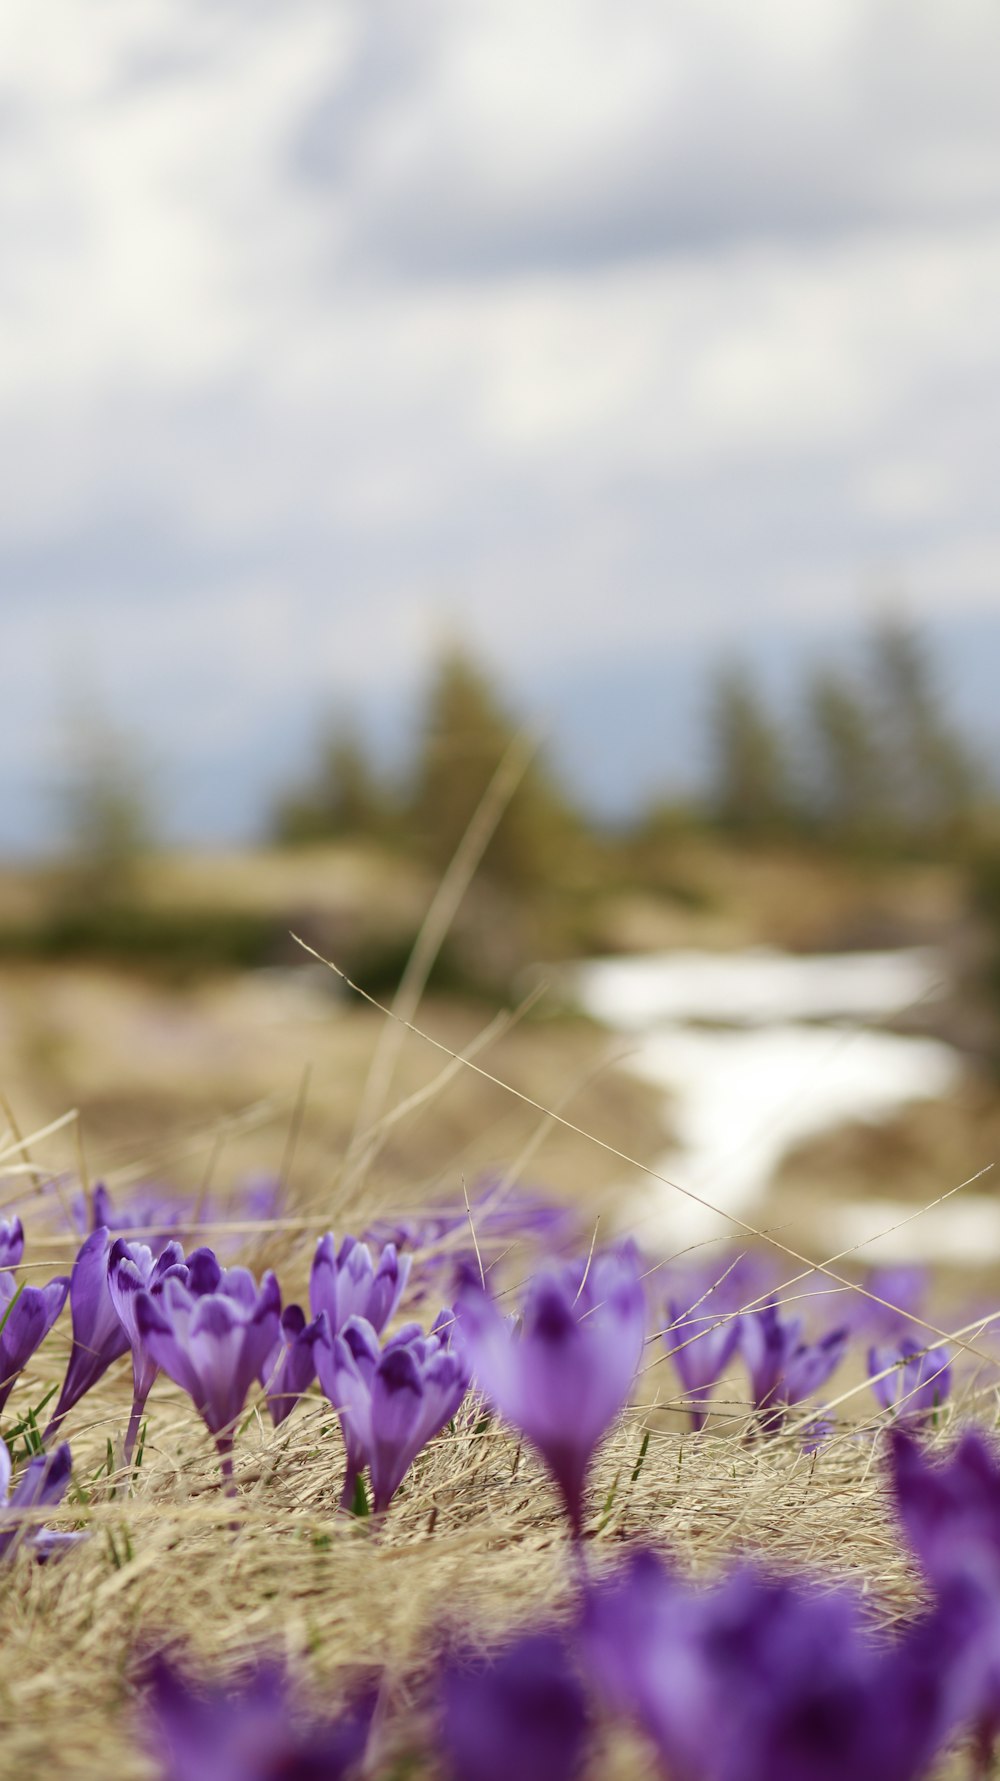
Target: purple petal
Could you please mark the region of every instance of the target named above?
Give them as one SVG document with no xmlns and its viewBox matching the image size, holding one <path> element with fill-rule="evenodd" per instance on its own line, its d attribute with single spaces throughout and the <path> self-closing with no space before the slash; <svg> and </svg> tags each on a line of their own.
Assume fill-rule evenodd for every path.
<svg viewBox="0 0 1000 1781">
<path fill-rule="evenodd" d="M 12 1221 L 0 1220 L 0 1270 L 16 1268 L 23 1258 L 24 1244 L 23 1226 L 20 1217 L 15 1217 Z"/>
<path fill-rule="evenodd" d="M 43 1287 L 23 1286 L 13 1302 L 8 1304 L 0 1334 L 0 1411 L 4 1407 L 18 1375 L 42 1343 L 61 1313 L 70 1289 L 70 1283 L 67 1277 L 57 1277 Z"/>
</svg>

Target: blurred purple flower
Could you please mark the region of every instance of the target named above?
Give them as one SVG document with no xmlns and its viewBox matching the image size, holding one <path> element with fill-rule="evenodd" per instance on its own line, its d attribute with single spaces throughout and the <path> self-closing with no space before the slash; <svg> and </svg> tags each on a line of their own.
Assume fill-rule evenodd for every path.
<svg viewBox="0 0 1000 1781">
<path fill-rule="evenodd" d="M 374 1512 L 384 1512 L 417 1455 L 456 1413 L 468 1389 L 468 1368 L 459 1353 L 449 1348 L 439 1334 L 425 1335 L 417 1325 L 407 1325 L 380 1348 L 375 1330 L 363 1319 L 354 1317 L 331 1339 L 326 1328 L 313 1350 L 321 1387 L 338 1414 L 346 1448 L 347 1470 L 341 1504 L 348 1507 L 353 1500 L 357 1480 L 366 1464 L 370 1472 Z"/>
<path fill-rule="evenodd" d="M 104 1183 L 96 1183 L 90 1196 L 77 1192 L 68 1204 L 69 1224 L 82 1237 L 103 1226 L 119 1235 L 140 1230 L 156 1248 L 175 1236 L 197 1229 L 198 1225 L 272 1219 L 278 1214 L 282 1184 L 273 1176 L 260 1176 L 236 1185 L 226 1197 L 186 1196 L 154 1182 L 138 1184 L 112 1197 Z M 61 1222 L 66 1223 L 65 1200 L 61 1204 Z"/>
<path fill-rule="evenodd" d="M 771 1303 L 760 1309 L 744 1314 L 741 1327 L 740 1347 L 750 1375 L 751 1397 L 761 1428 L 770 1433 L 777 1432 L 783 1425 L 788 1408 L 805 1400 L 822 1386 L 844 1359 L 850 1332 L 845 1326 L 834 1329 L 813 1343 L 802 1340 L 802 1319 L 783 1318 L 775 1304 Z"/>
<path fill-rule="evenodd" d="M 155 1259 L 146 1245 L 119 1237 L 112 1244 L 108 1259 L 108 1286 L 114 1308 L 131 1345 L 134 1383 L 133 1402 L 124 1445 L 125 1464 L 130 1463 L 147 1397 L 159 1369 L 138 1329 L 136 1314 L 137 1295 L 145 1289 L 155 1298 L 160 1295 L 168 1278 L 187 1279 L 188 1273 L 180 1243 L 168 1242 Z"/>
<path fill-rule="evenodd" d="M 683 1293 L 676 1288 L 667 1295 L 666 1308 L 670 1326 L 663 1338 L 668 1356 L 673 1362 L 688 1400 L 687 1407 L 693 1429 L 699 1430 L 706 1421 L 706 1404 L 738 1347 L 741 1333 L 741 1319 L 730 1303 L 730 1294 L 709 1279 L 690 1278 Z"/>
<path fill-rule="evenodd" d="M 69 1291 L 73 1333 L 73 1339 L 69 1362 L 57 1405 L 43 1438 L 48 1443 L 68 1412 L 93 1386 L 113 1362 L 129 1351 L 129 1336 L 121 1322 L 108 1286 L 108 1262 L 110 1235 L 106 1227 L 101 1226 L 86 1238 L 79 1250 L 71 1272 Z"/>
<path fill-rule="evenodd" d="M 669 1774 L 707 1781 L 895 1781 L 908 1781 L 922 1773 L 947 1730 L 940 1623 L 932 1617 L 887 1648 L 874 1640 L 863 1618 L 858 1597 L 845 1590 L 820 1590 L 806 1583 L 775 1582 L 751 1569 L 739 1569 L 713 1588 L 699 1591 L 675 1579 L 650 1554 L 638 1554 L 623 1575 L 589 1591 L 583 1618 L 583 1643 L 596 1676 L 617 1706 L 631 1714 L 653 1740 Z"/>
<path fill-rule="evenodd" d="M 81 1191 L 75 1194 L 68 1204 L 69 1221 L 73 1230 L 82 1238 L 90 1235 L 103 1226 L 109 1230 L 115 1228 L 111 1198 L 104 1183 L 97 1183 L 89 1195 Z M 65 1210 L 65 1201 L 61 1201 L 61 1205 Z"/>
<path fill-rule="evenodd" d="M 470 1212 L 480 1247 L 491 1242 L 504 1242 L 527 1237 L 556 1246 L 579 1236 L 579 1213 L 574 1207 L 549 1200 L 538 1191 L 514 1184 L 507 1187 L 490 1179 L 472 1188 L 469 1204 L 424 1212 L 396 1222 L 380 1221 L 368 1229 L 365 1240 L 375 1243 L 393 1242 L 399 1247 L 422 1248 L 443 1242 L 451 1236 L 470 1232 Z"/>
<path fill-rule="evenodd" d="M 376 1266 L 367 1245 L 350 1236 L 345 1236 L 337 1251 L 333 1232 L 328 1232 L 320 1240 L 316 1249 L 310 1277 L 310 1308 L 314 1319 L 325 1312 L 332 1335 L 339 1334 L 350 1317 L 363 1317 L 378 1334 L 385 1328 L 398 1306 L 410 1270 L 410 1258 L 400 1258 L 393 1243 L 386 1243 Z"/>
<path fill-rule="evenodd" d="M 453 1656 L 446 1662 L 441 1688 L 440 1742 L 449 1781 L 547 1781 L 572 1781 L 581 1771 L 585 1748 L 588 1717 L 584 1692 L 563 1642 L 553 1634 L 540 1633 L 522 1638 L 486 1658 Z"/>
<path fill-rule="evenodd" d="M 865 1327 L 887 1339 L 906 1332 L 914 1318 L 919 1321 L 923 1314 L 928 1294 L 930 1277 L 928 1269 L 915 1265 L 896 1265 L 871 1269 L 863 1283 L 868 1293 L 885 1303 L 874 1303 L 872 1299 L 855 1296 L 858 1312 L 857 1327 Z"/>
<path fill-rule="evenodd" d="M 222 1272 L 208 1252 L 203 1251 L 188 1259 L 189 1279 L 167 1278 L 158 1297 L 143 1289 L 134 1299 L 137 1330 L 154 1363 L 188 1393 L 214 1438 L 227 1482 L 232 1478 L 231 1457 L 235 1424 L 279 1337 L 280 1293 L 273 1273 L 266 1273 L 259 1289 L 251 1273 L 239 1267 Z M 215 1283 L 203 1292 L 199 1287 L 216 1276 Z"/>
<path fill-rule="evenodd" d="M 956 1575 L 988 1572 L 1000 1595 L 1000 1451 L 981 1429 L 969 1427 L 946 1453 L 931 1456 L 911 1433 L 895 1426 L 890 1432 L 890 1482 L 895 1506 L 908 1541 L 930 1581 L 936 1584 Z"/>
<path fill-rule="evenodd" d="M 265 1389 L 269 1411 L 275 1428 L 283 1422 L 309 1388 L 316 1376 L 314 1350 L 317 1342 L 328 1328 L 320 1316 L 307 1323 L 303 1310 L 295 1303 L 282 1311 L 278 1339 L 261 1369 L 260 1380 Z"/>
<path fill-rule="evenodd" d="M 232 1684 L 196 1689 L 167 1661 L 160 1657 L 147 1669 L 143 1702 L 145 1739 L 158 1763 L 162 1781 L 341 1781 L 361 1763 L 368 1739 L 374 1701 L 369 1699 L 333 1719 L 303 1723 L 294 1708 L 287 1676 L 277 1664 L 259 1663 Z"/>
<path fill-rule="evenodd" d="M 951 1380 L 951 1354 L 945 1344 L 929 1350 L 906 1336 L 892 1344 L 869 1348 L 868 1367 L 873 1392 L 882 1408 L 895 1413 L 897 1421 L 919 1424 L 929 1419 L 949 1395 Z"/>
<path fill-rule="evenodd" d="M 559 1488 L 575 1536 L 581 1531 L 585 1477 L 592 1456 L 628 1399 L 643 1350 L 646 1321 L 645 1298 L 636 1260 L 632 1255 L 610 1252 L 594 1258 L 588 1271 L 581 1266 L 540 1273 L 531 1284 L 525 1302 L 521 1333 L 516 1335 L 490 1295 L 478 1282 L 466 1283 L 455 1306 L 460 1338 L 480 1390 L 497 1412 L 516 1426 L 541 1456 Z"/>
<path fill-rule="evenodd" d="M 23 1256 L 24 1244 L 23 1224 L 18 1216 L 11 1220 L 0 1220 L 0 1270 L 14 1268 L 18 1266 Z"/>
<path fill-rule="evenodd" d="M 552 1254 L 578 1244 L 580 1237 L 580 1220 L 577 1208 L 550 1200 L 535 1189 L 488 1180 L 472 1188 L 469 1206 L 446 1207 L 395 1222 L 380 1221 L 366 1231 L 366 1241 L 377 1243 L 392 1241 L 398 1249 L 415 1249 L 409 1283 L 411 1301 L 422 1301 L 432 1293 L 440 1297 L 449 1292 L 449 1283 L 461 1278 L 466 1269 L 478 1269 L 477 1247 L 471 1239 L 470 1214 L 480 1255 L 492 1256 L 517 1241 L 528 1241 Z"/>
<path fill-rule="evenodd" d="M 70 1287 L 68 1277 L 56 1277 L 42 1287 L 22 1284 L 19 1288 L 12 1273 L 2 1272 L 0 1276 L 0 1414 L 4 1408 L 17 1377 L 46 1337 L 61 1313 Z"/>
<path fill-rule="evenodd" d="M 956 1621 L 947 1644 L 955 1718 L 973 1722 L 982 1774 L 990 1772 L 990 1756 L 1000 1725 L 1000 1452 L 981 1430 L 970 1427 L 947 1453 L 932 1457 L 912 1434 L 897 1425 L 890 1430 L 890 1486 L 904 1533 L 938 1599 L 942 1613 Z"/>
<path fill-rule="evenodd" d="M 72 1467 L 69 1444 L 63 1442 L 50 1454 L 42 1454 L 30 1461 L 10 1494 L 11 1460 L 6 1446 L 0 1441 L 0 1559 L 4 1558 L 23 1541 L 31 1545 L 37 1556 L 43 1559 L 54 1555 L 59 1548 L 78 1541 L 84 1536 L 73 1534 L 60 1535 L 29 1522 L 25 1532 L 25 1515 L 31 1511 L 53 1506 L 61 1500 L 69 1483 Z"/>
</svg>

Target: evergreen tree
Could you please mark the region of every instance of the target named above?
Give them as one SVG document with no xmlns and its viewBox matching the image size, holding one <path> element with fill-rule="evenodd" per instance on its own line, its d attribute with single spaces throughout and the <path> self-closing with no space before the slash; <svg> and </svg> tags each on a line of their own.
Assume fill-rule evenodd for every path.
<svg viewBox="0 0 1000 1781">
<path fill-rule="evenodd" d="M 747 669 L 732 663 L 719 671 L 711 691 L 709 724 L 712 756 L 710 802 L 717 821 L 745 833 L 767 833 L 785 828 L 794 814 L 794 793 L 784 739 Z"/>
<path fill-rule="evenodd" d="M 459 648 L 451 648 L 436 665 L 427 696 L 411 801 L 411 817 L 422 851 L 437 871 L 445 868 L 455 852 L 518 728 L 486 672 Z M 566 847 L 578 833 L 578 823 L 542 758 L 534 755 L 501 818 L 483 858 L 483 874 L 496 881 L 521 888 L 544 882 L 560 872 Z"/>
<path fill-rule="evenodd" d="M 841 673 L 826 668 L 815 673 L 808 688 L 806 703 L 807 749 L 810 772 L 810 815 L 819 827 L 829 828 L 844 837 L 861 842 L 878 834 L 890 814 L 890 790 L 887 780 L 887 765 L 876 715 L 862 688 L 857 688 Z"/>
<path fill-rule="evenodd" d="M 944 715 L 931 656 L 916 631 L 904 623 L 889 620 L 876 631 L 871 644 L 872 677 L 885 740 L 884 745 L 891 765 L 893 800 L 903 827 L 913 833 L 935 834 L 959 826 L 968 816 L 980 789 L 980 771 L 966 743 Z"/>
<path fill-rule="evenodd" d="M 384 833 L 391 819 L 390 799 L 373 766 L 356 726 L 343 722 L 329 727 L 320 747 L 317 766 L 304 784 L 284 797 L 277 807 L 273 825 L 276 839 L 287 844 L 301 844 L 348 836 L 369 836 Z"/>
</svg>

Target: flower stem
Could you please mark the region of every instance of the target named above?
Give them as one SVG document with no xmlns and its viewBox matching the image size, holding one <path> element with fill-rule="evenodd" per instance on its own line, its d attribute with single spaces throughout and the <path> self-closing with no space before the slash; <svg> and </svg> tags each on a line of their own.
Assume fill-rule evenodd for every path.
<svg viewBox="0 0 1000 1781">
<path fill-rule="evenodd" d="M 136 1397 L 133 1401 L 131 1412 L 124 1443 L 124 1461 L 127 1466 L 131 1465 L 132 1458 L 139 1432 L 144 1408 L 144 1401 Z"/>
<path fill-rule="evenodd" d="M 228 1496 L 233 1496 L 237 1494 L 233 1475 L 233 1440 L 231 1435 L 218 1435 L 216 1439 L 224 1488 L 224 1493 Z"/>
</svg>

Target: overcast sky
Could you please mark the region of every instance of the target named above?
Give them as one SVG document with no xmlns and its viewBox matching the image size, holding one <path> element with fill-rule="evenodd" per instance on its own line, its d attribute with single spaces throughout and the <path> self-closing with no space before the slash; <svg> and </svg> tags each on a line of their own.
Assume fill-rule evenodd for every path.
<svg viewBox="0 0 1000 1781">
<path fill-rule="evenodd" d="M 281 779 L 325 698 L 402 713 L 442 636 L 457 629 L 544 715 L 591 700 L 600 756 L 619 765 L 671 750 L 655 709 L 657 673 L 719 646 L 850 628 L 895 589 L 917 615 L 980 625 L 1000 614 L 1000 8 L 985 0 L 441 0 L 6 0 L 0 32 L 0 847 L 43 833 L 56 717 L 84 687 L 145 743 L 158 764 L 175 826 L 226 834 L 250 821 L 257 777 Z"/>
</svg>

